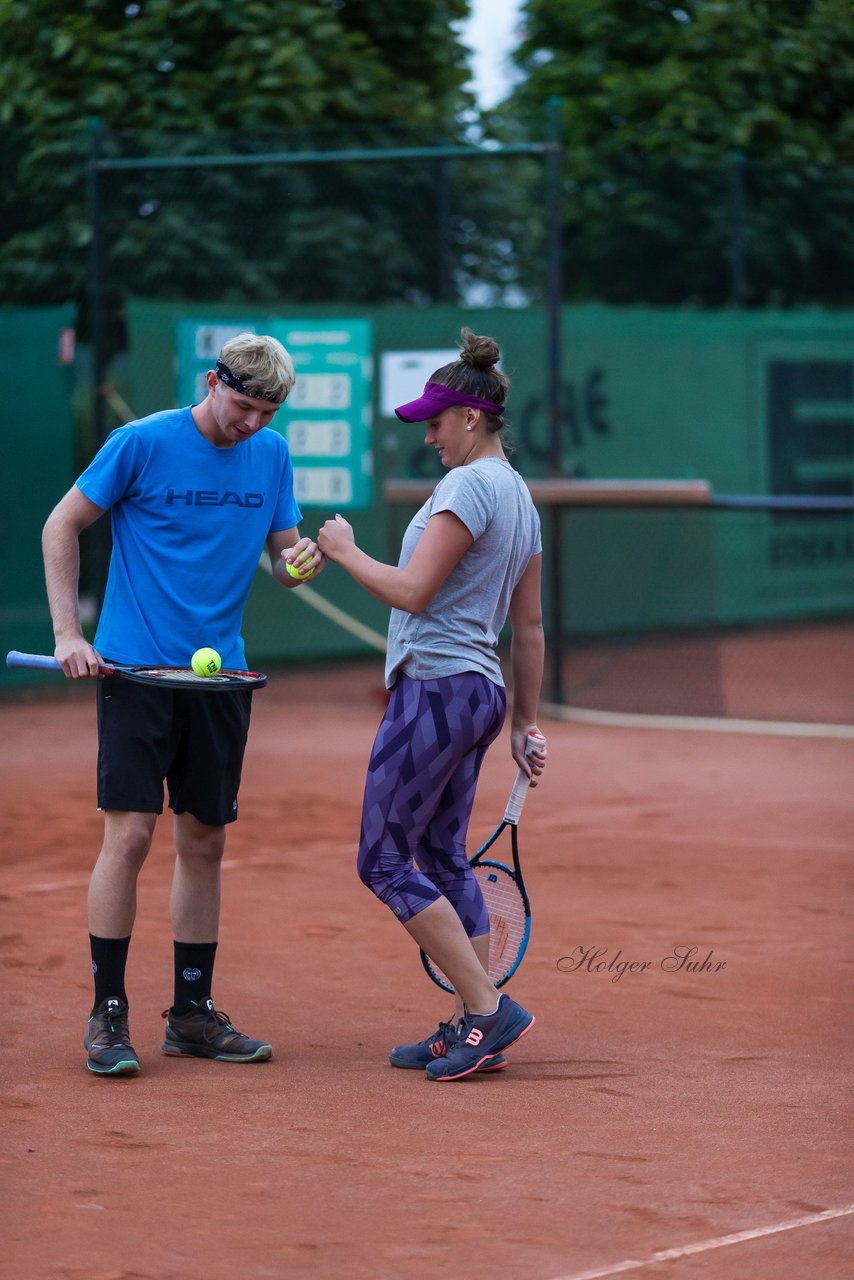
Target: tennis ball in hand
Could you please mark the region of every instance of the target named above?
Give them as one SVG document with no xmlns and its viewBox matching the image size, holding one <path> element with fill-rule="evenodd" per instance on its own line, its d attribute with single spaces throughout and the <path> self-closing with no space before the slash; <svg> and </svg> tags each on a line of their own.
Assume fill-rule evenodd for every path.
<svg viewBox="0 0 854 1280">
<path fill-rule="evenodd" d="M 302 570 L 298 568 L 293 564 L 287 561 L 285 561 L 287 571 L 290 576 L 299 579 L 303 579 L 311 576 L 314 570 L 312 565 L 306 570 Z"/>
<path fill-rule="evenodd" d="M 207 677 L 215 674 L 221 669 L 221 657 L 213 648 L 203 647 L 194 652 L 191 661 L 192 669 L 197 675 Z"/>
</svg>

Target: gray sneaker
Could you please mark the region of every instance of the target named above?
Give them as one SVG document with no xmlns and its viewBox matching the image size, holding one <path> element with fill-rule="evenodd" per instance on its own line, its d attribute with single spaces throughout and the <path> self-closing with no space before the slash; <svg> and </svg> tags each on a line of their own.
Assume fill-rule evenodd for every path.
<svg viewBox="0 0 854 1280">
<path fill-rule="evenodd" d="M 164 1011 L 163 1016 L 167 1021 L 165 1037 L 162 1047 L 163 1054 L 174 1056 L 192 1056 L 230 1062 L 251 1062 L 269 1060 L 272 1055 L 272 1047 L 269 1043 L 247 1037 L 234 1029 L 225 1013 L 216 1010 L 208 997 L 188 1013 L 179 1015 L 170 1010 Z"/>
<path fill-rule="evenodd" d="M 140 1069 L 139 1059 L 130 1042 L 128 1026 L 128 1006 L 124 1000 L 117 998 L 106 998 L 97 1006 L 88 1020 L 82 1046 L 88 1051 L 87 1067 L 91 1072 L 102 1075 L 130 1075 L 138 1073 Z"/>
</svg>

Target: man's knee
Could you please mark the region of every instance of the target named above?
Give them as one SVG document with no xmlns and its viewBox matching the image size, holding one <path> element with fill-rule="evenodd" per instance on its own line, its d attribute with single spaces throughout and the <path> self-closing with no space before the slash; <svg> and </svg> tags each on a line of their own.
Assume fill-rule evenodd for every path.
<svg viewBox="0 0 854 1280">
<path fill-rule="evenodd" d="M 111 861 L 120 863 L 132 869 L 139 869 L 145 861 L 150 848 L 157 815 L 110 810 L 106 812 L 104 839 L 101 856 Z"/>
<path fill-rule="evenodd" d="M 175 817 L 175 842 L 179 857 L 206 863 L 221 863 L 225 848 L 225 828 L 208 826 L 188 814 L 180 814 Z"/>
</svg>

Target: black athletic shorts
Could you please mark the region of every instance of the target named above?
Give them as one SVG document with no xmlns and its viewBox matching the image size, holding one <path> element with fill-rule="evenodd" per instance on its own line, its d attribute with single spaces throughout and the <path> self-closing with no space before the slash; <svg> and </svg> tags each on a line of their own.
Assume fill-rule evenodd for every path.
<svg viewBox="0 0 854 1280">
<path fill-rule="evenodd" d="M 98 733 L 97 795 L 99 809 L 154 813 L 163 812 L 163 781 L 168 783 L 169 805 L 176 814 L 188 812 L 206 825 L 221 826 L 237 819 L 237 798 L 251 713 L 251 690 L 207 692 L 165 689 L 109 678 L 98 681 L 97 699 Z"/>
</svg>

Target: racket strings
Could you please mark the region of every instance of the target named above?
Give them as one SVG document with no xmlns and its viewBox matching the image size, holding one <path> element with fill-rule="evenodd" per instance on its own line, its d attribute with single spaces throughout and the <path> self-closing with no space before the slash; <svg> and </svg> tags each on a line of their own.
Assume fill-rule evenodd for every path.
<svg viewBox="0 0 854 1280">
<path fill-rule="evenodd" d="M 201 684 L 215 681 L 219 678 L 215 676 L 203 677 L 198 675 L 190 669 L 154 668 L 146 668 L 145 675 L 167 684 L 172 683 L 196 683 Z"/>
<path fill-rule="evenodd" d="M 527 917 L 523 897 L 513 876 L 503 867 L 480 864 L 472 868 L 483 894 L 490 921 L 490 942 L 488 968 L 489 980 L 496 985 L 500 984 L 514 967 L 526 937 Z M 450 990 L 454 987 L 440 968 L 428 958 L 427 963 L 430 971 L 440 983 Z"/>
<path fill-rule="evenodd" d="M 507 873 L 493 867 L 475 867 L 475 873 L 484 896 L 490 919 L 489 977 L 491 981 L 496 982 L 505 977 L 514 964 L 525 937 L 527 919 L 523 899 L 515 880 Z"/>
<path fill-rule="evenodd" d="M 136 675 L 147 683 L 149 680 L 168 685 L 183 687 L 194 686 L 205 687 L 220 686 L 237 687 L 244 684 L 255 685 L 259 681 L 258 673 L 238 671 L 230 671 L 204 676 L 199 675 L 190 668 L 156 667 L 145 667 L 136 672 L 132 671 L 125 673 L 132 678 Z"/>
</svg>

